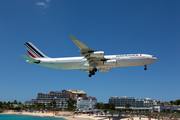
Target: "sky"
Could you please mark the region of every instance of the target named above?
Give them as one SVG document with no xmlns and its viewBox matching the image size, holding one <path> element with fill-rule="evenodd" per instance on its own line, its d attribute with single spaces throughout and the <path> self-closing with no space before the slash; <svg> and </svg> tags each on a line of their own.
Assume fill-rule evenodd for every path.
<svg viewBox="0 0 180 120">
<path fill-rule="evenodd" d="M 88 96 L 96 97 L 98 102 L 108 103 L 108 99 L 115 96 L 120 97 L 127 96 L 127 97 L 160 99 L 167 101 L 180 99 L 179 89 L 180 81 L 179 77 L 180 59 L 180 0 L 153 0 L 149 1 L 139 0 L 88 0 L 7 0 L 1 0 L 0 3 L 0 75 L 0 101 L 13 101 L 15 100 L 23 102 L 36 98 L 39 92 L 47 94 L 51 91 L 57 91 L 73 89 L 82 90 L 86 92 Z M 92 49 L 97 50 L 104 51 L 106 55 L 133 54 L 148 54 L 153 55 L 158 58 L 157 62 L 147 66 L 147 71 L 144 71 L 144 66 L 128 67 L 121 67 L 110 69 L 110 72 L 97 72 L 96 75 L 89 78 L 87 73 L 82 70 L 61 70 L 48 68 L 26 63 L 24 58 L 19 55 L 28 55 L 23 42 L 31 42 L 46 55 L 53 58 L 62 57 L 71 57 L 80 56 L 79 48 L 74 44 L 70 38 L 70 33 Z"/>
</svg>

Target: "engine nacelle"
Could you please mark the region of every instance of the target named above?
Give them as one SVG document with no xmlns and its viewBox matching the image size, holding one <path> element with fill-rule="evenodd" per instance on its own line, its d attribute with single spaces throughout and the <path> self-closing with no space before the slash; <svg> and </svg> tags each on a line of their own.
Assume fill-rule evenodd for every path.
<svg viewBox="0 0 180 120">
<path fill-rule="evenodd" d="M 116 65 L 117 63 L 117 61 L 115 60 L 106 60 L 105 62 L 104 60 L 104 65 Z"/>
<path fill-rule="evenodd" d="M 109 68 L 105 68 L 103 69 L 99 69 L 100 72 L 109 72 L 111 70 Z"/>
<path fill-rule="evenodd" d="M 93 57 L 100 58 L 104 57 L 104 51 L 98 51 L 90 53 L 90 57 Z"/>
</svg>

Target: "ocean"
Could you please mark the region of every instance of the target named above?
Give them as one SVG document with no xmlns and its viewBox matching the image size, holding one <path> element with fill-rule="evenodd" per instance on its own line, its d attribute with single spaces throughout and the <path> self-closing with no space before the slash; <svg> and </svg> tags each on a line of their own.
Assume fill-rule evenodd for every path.
<svg viewBox="0 0 180 120">
<path fill-rule="evenodd" d="M 53 118 L 45 117 L 35 116 L 21 115 L 16 115 L 4 114 L 0 114 L 0 120 L 68 120 L 64 118 L 57 118 L 51 117 Z"/>
</svg>

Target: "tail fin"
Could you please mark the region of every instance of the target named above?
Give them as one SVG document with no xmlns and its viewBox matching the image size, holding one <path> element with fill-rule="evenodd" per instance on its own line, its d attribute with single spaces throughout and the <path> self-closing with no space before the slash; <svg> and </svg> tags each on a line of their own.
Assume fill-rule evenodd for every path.
<svg viewBox="0 0 180 120">
<path fill-rule="evenodd" d="M 30 57 L 35 58 L 49 58 L 45 55 L 37 48 L 31 43 L 29 42 L 25 42 L 24 44 L 30 56 Z"/>
</svg>

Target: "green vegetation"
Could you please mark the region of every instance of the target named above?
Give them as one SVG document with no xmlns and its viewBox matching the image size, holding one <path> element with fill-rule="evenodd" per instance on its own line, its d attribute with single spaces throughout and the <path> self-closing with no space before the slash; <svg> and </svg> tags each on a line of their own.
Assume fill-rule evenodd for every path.
<svg viewBox="0 0 180 120">
<path fill-rule="evenodd" d="M 4 102 L 0 101 L 0 109 L 5 109 L 22 110 L 61 110 L 63 109 L 58 109 L 56 101 L 51 101 L 53 102 L 49 103 L 46 105 L 42 103 L 35 103 L 32 105 L 28 107 L 24 106 L 22 103 L 17 101 L 17 100 L 12 101 L 14 102 L 7 101 L 9 102 Z M 116 109 L 115 111 L 115 104 L 109 104 L 97 103 L 96 108 L 99 109 L 103 109 L 106 113 L 108 110 L 113 112 L 117 112 L 132 113 L 137 113 L 148 114 L 151 112 L 147 109 L 138 109 L 134 110 L 130 109 L 131 105 L 130 104 L 126 104 L 125 109 Z M 66 101 L 67 103 L 67 108 L 63 110 L 70 111 L 75 111 L 77 109 L 76 106 L 76 101 L 70 98 L 70 99 Z M 159 114 L 171 114 L 180 115 L 179 111 L 170 111 L 170 109 L 165 109 Z M 169 104 L 174 105 L 180 105 L 180 99 L 179 99 L 175 101 L 170 101 Z M 164 106 L 164 104 L 159 102 L 158 104 L 162 106 Z M 64 102 L 61 102 L 62 107 L 64 104 Z"/>
<path fill-rule="evenodd" d="M 14 100 L 13 104 L 17 104 L 17 100 Z"/>
<path fill-rule="evenodd" d="M 8 101 L 7 103 L 5 102 L 1 102 L 0 100 L 0 108 L 3 109 L 3 108 L 8 109 L 12 109 L 17 110 L 21 109 L 22 104 L 21 103 L 20 101 L 18 104 L 17 100 L 13 100 L 15 101 L 13 102 Z"/>
<path fill-rule="evenodd" d="M 56 101 L 52 101 L 51 103 L 52 103 L 53 108 L 56 108 Z"/>
<path fill-rule="evenodd" d="M 22 108 L 24 110 L 57 110 L 55 111 L 60 110 L 60 111 L 63 109 L 59 109 L 58 110 L 56 101 L 52 101 L 52 102 L 47 104 L 47 105 L 40 103 L 35 103 L 32 105 L 28 107 L 27 107 L 23 105 Z M 66 109 L 63 110 L 70 111 L 77 109 L 76 108 L 76 101 L 72 99 L 68 99 L 70 100 L 67 100 L 68 105 Z M 62 101 L 61 105 L 62 103 L 62 107 L 64 103 Z"/>
<path fill-rule="evenodd" d="M 173 105 L 180 105 L 180 99 L 179 99 L 175 101 L 170 101 L 170 104 Z"/>
<path fill-rule="evenodd" d="M 130 104 L 126 104 L 125 107 L 126 108 L 128 108 L 132 106 Z"/>
<path fill-rule="evenodd" d="M 53 102 L 49 103 L 46 105 L 42 103 L 33 103 L 35 104 L 28 106 L 30 107 L 27 107 L 22 104 L 20 103 L 22 102 L 17 102 L 17 100 L 12 101 L 14 102 L 7 101 L 9 102 L 1 102 L 0 100 L 0 109 L 4 109 L 19 110 L 58 110 L 56 105 L 56 101 L 51 101 Z"/>
<path fill-rule="evenodd" d="M 77 109 L 76 108 L 76 101 L 71 98 L 68 100 L 67 101 L 68 106 L 67 104 L 67 110 L 70 111 Z"/>
<path fill-rule="evenodd" d="M 96 107 L 98 108 L 96 109 L 104 109 L 115 110 L 115 104 L 109 104 L 97 103 Z"/>
</svg>

